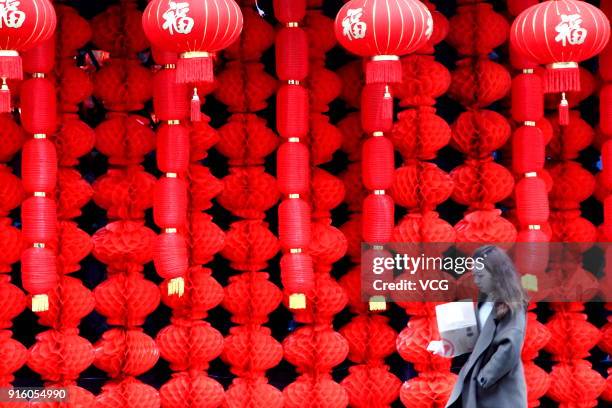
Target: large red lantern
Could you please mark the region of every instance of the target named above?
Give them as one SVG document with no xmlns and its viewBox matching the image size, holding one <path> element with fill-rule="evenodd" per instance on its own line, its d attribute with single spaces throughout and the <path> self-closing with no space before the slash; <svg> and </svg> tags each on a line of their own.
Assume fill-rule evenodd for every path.
<svg viewBox="0 0 612 408">
<path fill-rule="evenodd" d="M 56 26 L 56 17 L 54 9 L 49 0 L 1 0 L 0 5 L 0 78 L 2 78 L 2 85 L 0 89 L 0 112 L 9 112 L 11 99 L 9 89 L 6 82 L 7 79 L 23 79 L 20 52 L 25 51 L 51 38 Z"/>
<path fill-rule="evenodd" d="M 162 50 L 179 53 L 180 57 L 177 66 L 177 81 L 182 83 L 213 82 L 213 63 L 212 58 L 214 53 L 231 45 L 240 35 L 243 24 L 243 18 L 239 6 L 232 0 L 152 0 L 143 13 L 143 26 L 145 34 L 152 44 Z"/>
<path fill-rule="evenodd" d="M 510 40 L 515 51 L 529 60 L 547 67 L 544 86 L 546 93 L 555 93 L 580 90 L 580 79 L 578 63 L 594 56 L 603 50 L 609 40 L 610 32 L 610 24 L 604 13 L 596 7 L 586 2 L 574 0 L 550 0 L 532 6 L 523 11 L 514 21 L 511 30 Z M 562 120 L 567 108 L 567 103 L 563 93 L 561 106 Z"/>
<path fill-rule="evenodd" d="M 340 44 L 349 51 L 360 56 L 372 58 L 369 64 L 367 78 L 368 83 L 376 82 L 395 83 L 401 81 L 401 65 L 399 61 L 399 57 L 417 50 L 423 46 L 431 37 L 433 30 L 433 19 L 427 7 L 418 0 L 351 0 L 345 4 L 337 14 L 335 22 L 335 33 Z"/>
</svg>

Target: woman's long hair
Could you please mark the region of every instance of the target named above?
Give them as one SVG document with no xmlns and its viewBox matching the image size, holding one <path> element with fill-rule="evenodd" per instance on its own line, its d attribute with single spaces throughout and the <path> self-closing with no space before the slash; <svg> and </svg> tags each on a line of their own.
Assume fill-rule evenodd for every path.
<svg viewBox="0 0 612 408">
<path fill-rule="evenodd" d="M 528 300 L 527 295 L 522 287 L 521 282 L 513 263 L 505 251 L 496 246 L 488 245 L 477 249 L 474 254 L 474 258 L 481 258 L 485 268 L 491 275 L 494 287 L 491 293 L 487 294 L 496 306 L 495 311 L 497 319 L 501 319 L 509 312 L 516 312 L 527 307 Z"/>
</svg>

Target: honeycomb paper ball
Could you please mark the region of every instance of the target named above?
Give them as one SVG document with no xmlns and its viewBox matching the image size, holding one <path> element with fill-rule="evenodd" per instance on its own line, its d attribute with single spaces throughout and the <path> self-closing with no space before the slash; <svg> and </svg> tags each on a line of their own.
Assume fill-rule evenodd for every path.
<svg viewBox="0 0 612 408">
<path fill-rule="evenodd" d="M 40 374 L 45 381 L 76 380 L 81 372 L 85 370 L 93 362 L 94 356 L 94 352 L 92 346 L 87 339 L 80 337 L 77 333 L 77 329 L 65 329 L 61 332 L 54 330 L 50 330 L 40 333 L 36 337 L 36 342 L 30 349 L 27 364 L 32 370 Z"/>
<path fill-rule="evenodd" d="M 20 369 L 26 362 L 28 358 L 28 350 L 19 342 L 11 338 L 11 332 L 4 330 L 0 332 L 0 353 L 3 363 L 0 368 L 0 375 L 4 379 L 9 381 L 9 382 L 13 380 L 13 373 Z"/>
<path fill-rule="evenodd" d="M 110 382 L 102 387 L 102 392 L 96 398 L 95 408 L 156 408 L 160 407 L 160 397 L 158 391 L 154 388 L 131 377 L 128 377 L 118 382 Z"/>
<path fill-rule="evenodd" d="M 0 127 L 2 130 L 0 133 L 0 162 L 8 162 L 19 151 L 25 140 L 26 135 L 23 130 L 13 119 L 9 113 L 0 114 Z"/>
<path fill-rule="evenodd" d="M 265 373 L 265 371 L 279 364 L 282 359 L 283 351 L 281 344 L 272 337 L 270 329 L 266 327 L 256 326 L 252 328 L 241 326 L 230 328 L 230 334 L 224 340 L 224 348 L 221 357 L 224 362 L 230 366 L 230 370 L 236 375 L 240 377 Z"/>
<path fill-rule="evenodd" d="M 93 255 L 100 261 L 106 264 L 131 264 L 144 265 L 152 260 L 152 256 L 153 242 L 156 235 L 152 230 L 144 226 L 144 222 L 130 221 L 116 221 L 108 224 L 104 227 L 100 229 L 93 235 L 92 240 L 94 246 L 93 251 Z"/>
<path fill-rule="evenodd" d="M 527 323 L 525 336 L 525 340 L 521 355 L 523 360 L 532 360 L 536 358 L 539 351 L 547 344 L 550 339 L 551 334 L 548 328 L 537 320 L 537 316 L 533 313 L 527 313 Z"/>
<path fill-rule="evenodd" d="M 229 175 L 223 178 L 224 186 L 223 192 L 217 197 L 218 203 L 237 217 L 253 219 L 263 219 L 266 214 L 263 213 L 276 204 L 279 198 L 279 193 L 275 178 L 266 172 L 263 167 L 243 167 L 245 168 L 231 167 Z"/>
<path fill-rule="evenodd" d="M 284 356 L 287 361 L 296 367 L 299 372 L 304 372 L 312 370 L 319 372 L 325 372 L 330 370 L 344 360 L 348 353 L 348 343 L 341 334 L 328 328 L 316 328 L 309 326 L 304 326 L 299 328 L 285 338 L 283 342 Z"/>
<path fill-rule="evenodd" d="M 162 329 L 157 335 L 156 340 L 161 357 L 170 363 L 170 366 L 173 371 L 184 371 L 188 369 L 201 370 L 206 370 L 210 361 L 220 355 L 223 349 L 223 336 L 214 328 L 206 322 L 202 321 L 178 321 L 176 318 L 172 324 Z"/>
<path fill-rule="evenodd" d="M 0 216 L 5 216 L 15 208 L 19 206 L 24 198 L 24 192 L 21 180 L 16 176 L 11 173 L 11 168 L 7 166 L 0 164 Z"/>
<path fill-rule="evenodd" d="M 144 33 L 142 26 L 142 14 L 137 8 L 135 3 L 127 3 L 124 5 L 116 5 L 108 7 L 105 11 L 95 16 L 91 21 L 91 26 L 93 34 L 92 40 L 98 47 L 111 53 L 114 57 L 118 56 L 125 57 L 131 57 L 135 54 L 149 47 L 149 43 Z"/>
<path fill-rule="evenodd" d="M 452 180 L 449 175 L 437 167 L 435 164 L 426 162 L 417 162 L 417 163 L 405 165 L 395 171 L 395 178 L 390 193 L 396 203 L 404 207 L 411 208 L 420 208 L 425 209 L 433 208 L 450 197 L 453 187 Z"/>
<path fill-rule="evenodd" d="M 193 266 L 187 271 L 185 286 L 185 292 L 182 296 L 168 295 L 168 280 L 163 283 L 160 290 L 163 303 L 172 309 L 174 315 L 187 319 L 198 320 L 205 318 L 208 311 L 221 303 L 224 295 L 223 288 L 212 276 L 212 270 L 199 266 Z"/>
<path fill-rule="evenodd" d="M 368 307 L 368 303 L 363 301 L 361 291 L 361 266 L 357 265 L 351 269 L 344 275 L 340 279 L 340 284 L 347 295 L 348 299 L 348 303 L 351 311 L 355 313 L 364 313 L 369 310 Z"/>
<path fill-rule="evenodd" d="M 349 375 L 343 379 L 341 383 L 348 395 L 350 407 L 363 408 L 375 406 L 390 406 L 398 397 L 401 384 L 400 380 L 383 366 L 373 365 L 357 365 L 349 368 Z"/>
<path fill-rule="evenodd" d="M 348 299 L 346 294 L 342 287 L 327 273 L 317 273 L 315 276 L 315 290 L 311 293 L 307 294 L 307 305 L 313 306 L 302 310 L 297 310 L 294 314 L 294 318 L 296 322 L 305 323 L 317 323 L 328 322 L 331 324 L 335 315 L 341 312 L 347 304 Z M 315 264 L 315 269 L 318 268 Z"/>
<path fill-rule="evenodd" d="M 210 118 L 204 116 L 200 122 L 192 122 L 190 134 L 190 160 L 193 162 L 204 159 L 207 155 L 207 151 L 218 142 L 219 138 L 218 131 L 209 125 Z"/>
<path fill-rule="evenodd" d="M 452 126 L 452 146 L 470 157 L 477 158 L 482 158 L 505 145 L 511 134 L 511 128 L 506 118 L 499 113 L 489 110 L 472 110 L 461 113 Z"/>
<path fill-rule="evenodd" d="M 527 388 L 527 396 L 529 404 L 533 404 L 539 402 L 538 400 L 545 395 L 550 386 L 549 374 L 532 361 L 524 361 L 524 372 Z"/>
<path fill-rule="evenodd" d="M 65 114 L 62 118 L 60 129 L 55 136 L 55 143 L 58 159 L 59 166 L 76 166 L 80 157 L 88 153 L 93 149 L 95 142 L 95 132 L 86 123 L 69 114 Z"/>
<path fill-rule="evenodd" d="M 244 23 L 241 35 L 237 41 L 224 50 L 225 57 L 229 59 L 257 60 L 261 58 L 262 53 L 267 49 L 273 45 L 275 37 L 274 27 L 265 20 L 252 8 L 245 7 L 241 9 Z"/>
<path fill-rule="evenodd" d="M 96 143 L 95 145 L 96 149 L 109 158 L 109 164 L 122 165 L 136 164 L 143 161 L 145 155 L 152 151 L 155 147 L 155 135 L 145 118 L 134 115 L 125 115 L 121 114 L 111 116 L 95 128 Z"/>
<path fill-rule="evenodd" d="M 547 153 L 558 160 L 570 160 L 577 159 L 581 150 L 585 149 L 593 142 L 595 132 L 592 127 L 584 120 L 580 116 L 579 111 L 570 111 L 570 120 L 568 125 L 563 127 L 559 126 L 557 115 L 548 118 L 553 130 L 553 136 L 547 146 Z"/>
<path fill-rule="evenodd" d="M 326 52 L 332 49 L 336 44 L 336 39 L 333 26 L 335 21 L 328 17 L 320 10 L 307 10 L 305 19 L 303 20 L 304 28 L 308 36 L 309 52 L 310 58 L 320 59 L 324 58 Z"/>
<path fill-rule="evenodd" d="M 556 242 L 578 242 L 591 243 L 596 241 L 597 235 L 597 229 L 591 222 L 586 219 L 581 217 L 579 210 L 567 210 L 563 211 L 552 211 L 550 218 L 550 223 L 552 232 L 551 241 Z"/>
<path fill-rule="evenodd" d="M 338 75 L 334 72 L 325 68 L 324 61 L 320 60 L 321 61 L 311 62 L 309 68 L 308 86 L 310 93 L 310 110 L 317 112 L 327 112 L 329 104 L 341 94 L 342 83 Z"/>
<path fill-rule="evenodd" d="M 423 47 L 416 51 L 417 54 L 433 54 L 435 51 L 434 46 L 444 40 L 448 34 L 449 30 L 449 22 L 445 16 L 441 13 L 435 10 L 435 5 L 429 2 L 423 2 L 430 11 L 433 21 L 433 31 L 430 38 L 427 42 Z"/>
<path fill-rule="evenodd" d="M 274 257 L 279 250 L 279 245 L 277 237 L 272 233 L 265 222 L 258 220 L 245 220 L 232 223 L 229 230 L 226 234 L 225 245 L 221 253 L 222 256 L 230 261 L 233 268 L 238 270 L 251 271 L 260 270 L 266 268 L 269 260 Z"/>
<path fill-rule="evenodd" d="M 343 85 L 341 91 L 340 98 L 347 103 L 350 107 L 359 109 L 361 105 L 361 93 L 364 80 L 362 62 L 358 60 L 347 63 L 335 71 L 341 79 Z"/>
<path fill-rule="evenodd" d="M 8 277 L 4 275 L 1 279 L 0 284 L 0 329 L 9 329 L 12 325 L 11 320 L 20 314 L 26 308 L 26 298 L 23 292 L 16 286 L 9 281 Z"/>
<path fill-rule="evenodd" d="M 107 318 L 108 324 L 113 325 L 137 326 L 143 324 L 147 316 L 153 312 L 157 307 L 160 301 L 160 296 L 159 289 L 154 283 L 147 280 L 139 274 L 123 275 L 125 274 L 114 274 L 97 286 L 94 290 L 94 294 L 96 301 L 96 311 Z"/>
<path fill-rule="evenodd" d="M 493 203 L 500 202 L 512 194 L 514 185 L 514 179 L 512 173 L 503 166 L 492 161 L 470 161 L 453 169 L 450 174 L 454 187 L 452 195 L 452 199 L 461 204 L 469 206 L 473 208 L 483 208 L 492 207 Z"/>
<path fill-rule="evenodd" d="M 554 314 L 546 324 L 546 327 L 550 334 L 550 341 L 545 345 L 544 349 L 557 357 L 562 361 L 566 361 L 572 359 L 584 359 L 590 356 L 589 350 L 596 346 L 602 336 L 598 328 L 586 320 L 587 318 L 586 314 L 581 313 L 565 314 Z"/>
<path fill-rule="evenodd" d="M 339 408 L 346 407 L 349 402 L 348 394 L 342 386 L 332 380 L 331 376 L 324 376 L 320 375 L 315 379 L 307 374 L 301 376 L 294 382 L 289 385 L 282 391 L 285 399 L 285 407 L 290 408 L 296 408 L 312 405 L 323 408 Z"/>
<path fill-rule="evenodd" d="M 582 167 L 579 163 L 571 161 L 566 161 L 555 165 L 548 169 L 553 180 L 553 187 L 549 194 L 551 207 L 559 209 L 573 209 L 579 207 L 579 203 L 585 200 L 593 194 L 595 186 L 595 180 L 592 174 Z"/>
<path fill-rule="evenodd" d="M 346 239 L 340 230 L 325 222 L 320 221 L 318 222 L 313 222 L 311 226 L 311 240 L 308 248 L 308 252 L 313 258 L 315 264 L 320 263 L 330 265 L 342 258 L 345 254 L 347 249 L 347 243 Z"/>
<path fill-rule="evenodd" d="M 107 109 L 113 111 L 134 111 L 143 109 L 146 101 L 152 98 L 152 75 L 150 70 L 140 65 L 139 60 L 125 59 L 109 59 L 101 69 L 94 74 L 94 96 L 102 101 L 102 102 Z"/>
<path fill-rule="evenodd" d="M 485 107 L 502 98 L 509 92 L 511 84 L 511 78 L 509 72 L 501 65 L 487 59 L 477 59 L 467 58 L 457 62 L 456 68 L 452 73 L 452 80 L 448 93 L 451 98 L 457 101 L 466 107 L 479 108 Z"/>
<path fill-rule="evenodd" d="M 401 59 L 402 71 L 402 82 L 393 86 L 393 96 L 399 98 L 401 106 L 435 105 L 435 100 L 446 92 L 450 85 L 451 77 L 450 73 L 446 67 L 440 63 L 435 61 L 434 56 L 414 54 Z"/>
<path fill-rule="evenodd" d="M 83 408 L 95 406 L 96 402 L 95 396 L 92 393 L 85 389 L 75 385 L 63 385 L 51 384 L 46 386 L 46 388 L 66 388 L 70 401 L 67 405 L 72 408 Z M 56 408 L 59 404 L 56 402 L 35 402 L 31 405 L 40 408 Z"/>
<path fill-rule="evenodd" d="M 584 360 L 576 360 L 570 363 L 561 363 L 553 366 L 550 376 L 550 387 L 546 395 L 555 401 L 577 405 L 593 406 L 597 405 L 597 398 L 605 388 L 605 381 L 597 371 L 593 370 L 590 363 Z"/>
<path fill-rule="evenodd" d="M 421 108 L 405 110 L 399 113 L 397 122 L 395 122 L 390 138 L 395 146 L 400 152 L 405 160 L 415 159 L 424 160 L 431 160 L 435 158 L 438 150 L 447 145 L 451 137 L 451 130 L 448 124 L 439 116 L 435 114 L 435 109 L 427 107 L 419 107 Z"/>
<path fill-rule="evenodd" d="M 276 285 L 268 280 L 268 274 L 264 272 L 249 272 L 229 277 L 229 284 L 224 288 L 225 294 L 223 301 L 223 307 L 233 315 L 231 319 L 234 323 L 241 324 L 264 324 L 268 319 L 268 315 L 277 308 L 282 299 L 282 292 Z"/>
<path fill-rule="evenodd" d="M 74 328 L 78 327 L 80 321 L 94 309 L 95 303 L 94 297 L 90 290 L 83 285 L 80 280 L 67 276 L 60 277 L 58 286 L 48 293 L 49 303 L 49 310 L 38 313 L 39 323 L 43 325 L 57 328 L 64 327 L 70 327 Z"/>
<path fill-rule="evenodd" d="M 71 58 L 66 60 L 61 60 L 57 65 L 58 84 L 57 88 L 59 92 L 58 104 L 63 112 L 78 112 L 78 105 L 92 95 L 94 88 L 93 82 L 86 71 L 80 67 L 77 67 Z"/>
<path fill-rule="evenodd" d="M 340 332 L 348 342 L 349 350 L 348 358 L 354 363 L 361 364 L 373 361 L 382 360 L 395 352 L 397 334 L 393 328 L 389 325 L 389 320 L 387 317 L 378 315 L 358 315 L 352 319 L 349 323 L 341 328 Z"/>
<path fill-rule="evenodd" d="M 258 62 L 243 62 L 239 60 L 235 60 L 228 63 L 223 71 L 217 75 L 217 80 L 219 84 L 214 93 L 215 97 L 221 102 L 228 106 L 229 111 L 233 113 L 240 112 L 254 112 L 267 108 L 267 99 L 273 95 L 277 87 L 277 83 L 275 78 L 265 72 L 264 65 Z"/>
<path fill-rule="evenodd" d="M 345 187 L 345 193 L 346 201 L 350 212 L 360 212 L 361 210 L 363 201 L 368 194 L 368 192 L 363 185 L 361 174 L 361 162 L 356 162 L 354 163 L 350 163 L 345 171 L 341 175 L 341 179 Z"/>
<path fill-rule="evenodd" d="M 319 165 L 331 161 L 335 152 L 341 147 L 343 138 L 340 130 L 329 122 L 329 117 L 321 114 L 312 114 L 310 117 L 310 132 L 308 137 L 302 141 L 310 146 L 311 162 L 315 165 Z"/>
<path fill-rule="evenodd" d="M 310 199 L 312 203 L 312 214 L 313 218 L 321 218 L 330 217 L 329 212 L 341 204 L 345 196 L 345 189 L 341 179 L 320 168 L 315 167 L 312 171 L 311 176 L 311 189 L 310 194 L 306 196 L 306 199 Z"/>
<path fill-rule="evenodd" d="M 348 221 L 342 225 L 340 229 L 346 238 L 347 242 L 347 253 L 351 258 L 351 260 L 357 263 L 361 256 L 361 245 L 362 235 L 361 214 L 357 213 L 352 213 Z"/>
<path fill-rule="evenodd" d="M 457 241 L 462 242 L 484 243 L 488 242 L 507 243 L 515 242 L 517 233 L 516 228 L 508 221 L 501 217 L 501 210 L 494 209 L 490 210 L 474 211 L 465 215 L 463 219 L 455 225 Z"/>
<path fill-rule="evenodd" d="M 92 31 L 89 23 L 85 18 L 81 17 L 75 8 L 59 4 L 54 7 L 57 16 L 56 39 L 57 42 L 56 51 L 61 58 L 72 57 L 78 53 L 78 49 L 86 45 L 90 40 L 92 36 Z"/>
<path fill-rule="evenodd" d="M 104 175 L 100 177 L 94 182 L 93 187 L 94 192 L 93 197 L 94 202 L 99 206 L 107 210 L 109 219 L 135 219 L 144 218 L 144 211 L 153 206 L 153 193 L 156 180 L 154 176 L 147 172 L 140 166 L 132 166 L 125 168 L 112 168 Z"/>
<path fill-rule="evenodd" d="M 428 372 L 411 379 L 404 383 L 400 391 L 400 399 L 404 404 L 412 406 L 416 408 L 423 408 L 435 406 L 442 406 L 449 400 L 454 384 L 457 379 L 457 375 L 449 372 Z"/>
<path fill-rule="evenodd" d="M 171 374 L 172 378 L 161 387 L 159 393 L 160 394 L 161 406 L 169 408 L 181 408 L 185 406 L 186 401 L 190 401 L 195 406 L 205 408 L 215 408 L 221 406 L 224 401 L 224 393 L 223 386 L 213 379 L 209 377 L 204 372 L 190 371 Z"/>
<path fill-rule="evenodd" d="M 225 403 L 228 408 L 238 408 L 247 406 L 255 408 L 282 408 L 284 404 L 282 392 L 275 387 L 266 383 L 266 377 L 257 377 L 252 380 L 248 380 L 239 378 L 234 379 L 225 394 Z"/>
<path fill-rule="evenodd" d="M 213 206 L 212 201 L 216 196 L 220 194 L 223 189 L 223 183 L 213 175 L 208 167 L 198 164 L 193 164 L 189 166 L 189 176 L 190 205 L 192 211 L 201 211 L 210 209 Z"/>
<path fill-rule="evenodd" d="M 503 44 L 507 39 L 510 27 L 504 16 L 494 11 L 491 4 L 483 3 L 479 3 L 474 5 L 459 6 L 455 15 L 450 18 L 450 29 L 446 41 L 462 55 L 475 55 L 488 54 L 495 48 Z"/>
<path fill-rule="evenodd" d="M 69 168 L 60 168 L 58 169 L 57 188 L 58 192 L 57 207 L 57 217 L 65 219 L 75 218 L 81 215 L 81 208 L 89 202 L 94 193 L 92 187 L 81 175 L 77 170 Z"/>
<path fill-rule="evenodd" d="M 11 264 L 15 263 L 19 261 L 23 246 L 21 231 L 11 225 L 11 219 L 7 218 L 0 218 L 0 272 L 6 273 L 11 271 Z"/>
<path fill-rule="evenodd" d="M 229 158 L 229 166 L 248 165 L 263 165 L 265 157 L 269 155 L 277 148 L 279 141 L 275 133 L 267 127 L 266 120 L 254 114 L 235 114 L 230 117 L 228 122 L 219 129 L 219 141 L 215 147 L 220 153 Z"/>
<path fill-rule="evenodd" d="M 94 345 L 95 355 L 94 365 L 98 368 L 106 372 L 111 378 L 115 378 L 123 376 L 138 376 L 153 368 L 159 358 L 159 354 L 155 341 L 148 335 L 139 330 L 134 330 L 117 328 L 113 328 L 103 333 L 101 339 Z"/>
<path fill-rule="evenodd" d="M 191 228 L 192 248 L 192 260 L 197 264 L 206 264 L 212 260 L 215 254 L 219 252 L 223 248 L 225 236 L 223 230 L 212 221 L 212 217 L 206 213 L 198 212 L 193 212 L 190 221 Z"/>
<path fill-rule="evenodd" d="M 337 125 L 338 128 L 343 136 L 341 149 L 348 154 L 349 160 L 354 161 L 360 160 L 362 151 L 361 147 L 363 142 L 367 135 L 365 135 L 361 126 L 361 121 L 359 112 L 352 112 L 343 118 Z M 394 136 L 395 134 L 395 128 L 394 130 Z"/>
<path fill-rule="evenodd" d="M 450 243 L 455 242 L 455 230 L 448 222 L 440 218 L 439 213 L 432 211 L 428 211 L 423 213 L 409 213 L 400 221 L 394 229 L 392 240 L 394 242 L 408 242 L 412 243 L 425 242 Z"/>
</svg>

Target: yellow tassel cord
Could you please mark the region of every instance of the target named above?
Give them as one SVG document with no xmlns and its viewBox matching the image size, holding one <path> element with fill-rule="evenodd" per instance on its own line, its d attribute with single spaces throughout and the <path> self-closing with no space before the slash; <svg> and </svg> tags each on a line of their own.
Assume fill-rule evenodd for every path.
<svg viewBox="0 0 612 408">
<path fill-rule="evenodd" d="M 185 289 L 185 285 L 184 278 L 182 277 L 172 278 L 168 283 L 168 295 L 172 295 L 177 294 L 179 298 L 180 297 L 183 296 Z"/>
<path fill-rule="evenodd" d="M 45 294 L 40 294 L 38 295 L 34 295 L 32 298 L 32 311 L 35 312 L 43 312 L 48 310 L 49 308 L 49 300 L 47 295 Z"/>
<path fill-rule="evenodd" d="M 370 298 L 369 305 L 369 310 L 372 311 L 382 311 L 386 310 L 386 301 L 384 297 L 385 296 L 374 296 Z"/>
<path fill-rule="evenodd" d="M 289 297 L 289 308 L 293 310 L 297 310 L 306 309 L 306 298 L 304 294 L 297 293 L 295 294 L 291 294 Z"/>
</svg>

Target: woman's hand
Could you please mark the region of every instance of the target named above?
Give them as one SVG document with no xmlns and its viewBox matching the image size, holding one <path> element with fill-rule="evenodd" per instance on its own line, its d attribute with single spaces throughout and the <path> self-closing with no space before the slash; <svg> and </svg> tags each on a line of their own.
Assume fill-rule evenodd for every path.
<svg viewBox="0 0 612 408">
<path fill-rule="evenodd" d="M 432 354 L 445 357 L 445 352 L 443 343 L 444 342 L 440 341 L 432 340 L 428 345 L 426 349 L 432 353 Z"/>
</svg>

